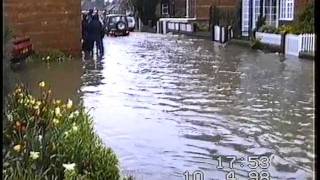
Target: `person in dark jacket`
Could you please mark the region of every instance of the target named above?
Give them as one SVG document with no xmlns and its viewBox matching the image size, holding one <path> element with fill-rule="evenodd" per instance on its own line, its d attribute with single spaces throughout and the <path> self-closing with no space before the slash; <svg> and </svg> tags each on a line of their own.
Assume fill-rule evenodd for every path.
<svg viewBox="0 0 320 180">
<path fill-rule="evenodd" d="M 83 14 L 82 19 L 82 49 L 85 53 L 86 52 L 90 49 L 88 47 L 87 36 L 87 15 L 85 14 Z"/>
<path fill-rule="evenodd" d="M 92 19 L 94 11 L 93 9 L 89 9 L 89 11 L 87 15 L 87 22 L 90 23 Z"/>
<path fill-rule="evenodd" d="M 103 56 L 104 52 L 103 42 L 102 41 L 104 34 L 103 26 L 99 19 L 99 18 L 98 14 L 96 14 L 92 17 L 92 21 L 88 24 L 88 26 L 87 30 L 88 36 L 89 49 L 92 53 L 93 51 L 94 44 L 96 44 L 97 50 L 97 54 L 98 52 L 100 56 Z"/>
</svg>

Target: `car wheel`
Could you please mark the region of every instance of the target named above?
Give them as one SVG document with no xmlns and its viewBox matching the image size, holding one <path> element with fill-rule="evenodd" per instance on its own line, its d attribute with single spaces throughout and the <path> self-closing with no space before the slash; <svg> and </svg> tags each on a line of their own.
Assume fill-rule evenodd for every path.
<svg viewBox="0 0 320 180">
<path fill-rule="evenodd" d="M 120 31 L 124 31 L 123 30 L 127 29 L 127 24 L 125 22 L 121 21 L 120 21 L 116 24 L 116 28 Z"/>
</svg>

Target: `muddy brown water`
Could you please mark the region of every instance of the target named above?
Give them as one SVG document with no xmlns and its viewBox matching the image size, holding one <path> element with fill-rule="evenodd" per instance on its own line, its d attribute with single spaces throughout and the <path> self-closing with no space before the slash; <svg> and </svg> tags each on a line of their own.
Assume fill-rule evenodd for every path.
<svg viewBox="0 0 320 180">
<path fill-rule="evenodd" d="M 104 38 L 105 50 L 105 59 L 74 60 L 62 63 L 27 63 L 14 72 L 34 92 L 38 81 L 45 80 L 52 88 L 56 96 L 62 99 L 71 98 L 76 101 L 81 99 L 94 118 L 95 129 L 106 145 L 111 147 L 118 156 L 124 173 L 129 173 L 140 179 L 184 179 L 184 171 L 192 172 L 199 170 L 204 173 L 204 179 L 225 179 L 227 172 L 234 171 L 237 178 L 247 179 L 249 173 L 255 170 L 260 173 L 263 169 L 249 169 L 247 157 L 267 157 L 270 161 L 270 166 L 264 170 L 269 172 L 272 179 L 309 179 L 313 178 L 314 146 L 314 90 L 313 61 L 281 56 L 273 53 L 269 54 L 233 45 L 222 47 L 205 40 L 192 39 L 179 36 L 150 34 L 146 33 L 132 33 L 127 37 L 108 37 Z M 230 170 L 230 159 L 222 158 L 222 169 L 217 169 L 219 156 L 233 156 L 237 158 Z"/>
</svg>

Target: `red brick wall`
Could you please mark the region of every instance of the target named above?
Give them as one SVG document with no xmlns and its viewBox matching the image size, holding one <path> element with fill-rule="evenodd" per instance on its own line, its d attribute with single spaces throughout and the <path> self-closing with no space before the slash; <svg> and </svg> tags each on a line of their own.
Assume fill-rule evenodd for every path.
<svg viewBox="0 0 320 180">
<path fill-rule="evenodd" d="M 296 20 L 300 14 L 301 13 L 302 13 L 305 8 L 306 8 L 309 3 L 311 3 L 311 0 L 295 0 L 294 4 L 295 8 L 294 6 L 295 15 L 294 19 Z"/>
<path fill-rule="evenodd" d="M 210 5 L 211 6 L 215 6 L 213 5 L 220 6 L 233 6 L 233 7 L 238 5 L 239 1 L 240 0 L 197 0 L 197 2 L 196 15 L 197 19 L 202 20 L 209 20 Z"/>
<path fill-rule="evenodd" d="M 16 36 L 28 36 L 30 37 L 36 51 L 42 52 L 57 49 L 73 55 L 80 55 L 81 49 L 81 0 L 4 0 L 4 14 L 6 21 Z"/>
</svg>

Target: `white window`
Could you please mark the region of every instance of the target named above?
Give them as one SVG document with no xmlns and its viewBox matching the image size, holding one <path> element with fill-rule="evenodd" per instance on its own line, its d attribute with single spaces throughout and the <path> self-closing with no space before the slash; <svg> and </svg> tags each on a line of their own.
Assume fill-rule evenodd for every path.
<svg viewBox="0 0 320 180">
<path fill-rule="evenodd" d="M 162 5 L 162 15 L 168 15 L 169 13 L 169 8 L 167 3 L 163 4 Z"/>
<path fill-rule="evenodd" d="M 293 20 L 294 18 L 294 0 L 280 0 L 280 18 L 278 19 L 283 20 Z"/>
</svg>

